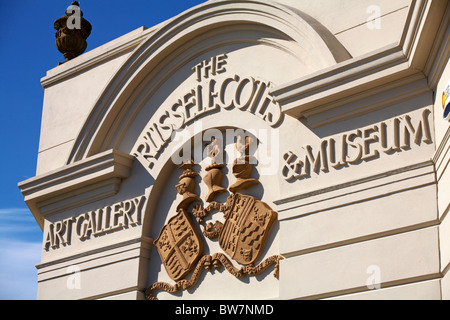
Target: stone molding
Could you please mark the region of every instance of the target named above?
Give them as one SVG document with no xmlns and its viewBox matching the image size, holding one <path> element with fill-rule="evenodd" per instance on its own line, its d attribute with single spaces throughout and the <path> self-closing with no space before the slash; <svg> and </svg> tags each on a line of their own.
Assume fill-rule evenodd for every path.
<svg viewBox="0 0 450 320">
<path fill-rule="evenodd" d="M 449 127 L 446 132 L 433 157 L 433 162 L 435 163 L 436 169 L 437 180 L 438 182 L 441 178 L 448 165 L 450 158 L 450 127 Z"/>
<path fill-rule="evenodd" d="M 42 230 L 45 216 L 51 214 L 98 200 L 116 194 L 119 188 L 121 180 L 129 176 L 134 157 L 115 150 L 110 150 L 89 158 L 48 173 L 22 182 L 18 185 L 23 195 L 26 203 L 30 209 Z"/>
<path fill-rule="evenodd" d="M 148 29 L 145 27 L 141 27 L 101 46 L 85 53 L 79 56 L 73 61 L 69 61 L 64 64 L 52 69 L 47 72 L 46 76 L 41 79 L 41 84 L 44 89 L 52 85 L 70 77 L 79 74 L 89 68 L 93 67 L 111 59 L 120 54 L 134 50 L 138 45 L 154 31 L 154 28 Z"/>
<path fill-rule="evenodd" d="M 393 219 L 407 209 L 398 209 L 394 203 L 400 203 L 401 199 L 406 199 L 406 194 L 424 194 L 427 190 L 431 191 L 436 189 L 436 179 L 433 162 L 430 160 L 405 167 L 349 182 L 275 201 L 279 215 L 282 231 L 281 235 L 280 253 L 288 259 L 295 256 L 356 243 L 363 241 L 401 233 L 426 227 L 440 225 L 436 209 L 416 219 L 405 218 L 401 223 L 393 223 L 388 226 L 381 224 L 369 226 L 361 233 L 357 228 L 344 231 L 344 227 L 338 233 L 331 232 L 325 236 L 312 237 L 311 241 L 302 244 L 292 241 L 285 241 L 286 227 L 293 228 L 297 223 L 301 223 L 302 229 L 304 226 L 302 221 L 314 216 L 318 219 L 325 219 L 328 215 L 328 220 L 341 219 L 345 221 L 346 217 L 342 216 L 342 211 L 350 212 L 352 207 L 362 207 L 362 204 L 377 201 L 381 199 L 391 197 L 391 207 L 387 207 L 392 211 Z M 369 220 L 369 210 L 365 212 L 355 211 L 354 219 L 365 216 Z M 318 226 L 309 226 L 314 229 Z M 381 215 L 376 215 L 381 219 Z M 327 241 L 322 240 L 326 237 Z"/>
<path fill-rule="evenodd" d="M 194 45 L 198 38 L 209 32 L 215 32 L 231 26 L 255 26 L 260 29 L 268 28 L 282 34 L 286 38 L 301 46 L 321 70 L 338 62 L 332 52 L 341 52 L 338 59 L 343 59 L 342 46 L 336 39 L 332 44 L 328 37 L 327 41 L 306 21 L 295 12 L 279 4 L 269 1 L 246 0 L 246 1 L 207 2 L 191 9 L 163 24 L 134 50 L 117 72 L 99 98 L 75 142 L 67 163 L 72 163 L 117 145 L 117 140 L 121 138 L 121 132 L 117 133 L 116 128 L 125 129 L 139 111 L 142 98 L 139 94 L 146 82 L 152 80 L 152 90 L 156 90 L 171 74 L 167 72 L 160 72 L 164 65 L 171 63 L 171 72 L 174 72 L 191 57 L 186 57 L 186 50 L 184 56 L 176 55 L 173 61 L 168 61 L 168 55 L 175 50 L 187 45 L 189 48 Z M 197 54 L 201 51 L 206 48 L 199 48 Z M 150 93 L 146 92 L 144 96 L 148 97 Z"/>
<path fill-rule="evenodd" d="M 120 198 L 133 188 L 141 188 L 138 163 L 133 164 L 134 158 L 122 144 L 139 112 L 164 83 L 193 58 L 222 45 L 250 41 L 267 44 L 286 52 L 293 48 L 274 39 L 234 38 L 238 32 L 257 31 L 259 35 L 272 35 L 301 44 L 302 39 L 309 39 L 315 47 L 307 53 L 317 53 L 324 64 L 314 73 L 277 87 L 270 91 L 288 117 L 290 125 L 299 119 L 308 128 L 319 128 L 320 146 L 341 140 L 348 147 L 345 134 L 329 136 L 329 128 L 344 120 L 351 122 L 374 112 L 374 120 L 385 111 L 402 110 L 401 102 L 425 109 L 427 117 L 436 114 L 429 101 L 446 67 L 450 50 L 449 33 L 450 5 L 444 0 L 412 0 L 401 41 L 359 57 L 345 57 L 332 34 L 313 25 L 306 15 L 270 1 L 258 0 L 217 1 L 204 3 L 150 29 L 140 28 L 93 51 L 48 72 L 41 82 L 44 89 L 120 55 L 125 59 L 96 100 L 89 103 L 90 112 L 68 155 L 62 156 L 63 167 L 20 183 L 19 187 L 31 212 L 45 234 L 52 232 L 62 237 L 61 225 L 75 209 L 102 200 L 96 210 L 90 210 L 90 221 L 97 217 L 98 234 L 92 233 L 92 239 L 111 230 L 99 223 L 116 203 L 130 201 Z M 271 207 L 278 212 L 277 237 L 274 246 L 283 257 L 277 299 L 325 298 L 345 294 L 368 293 L 367 267 L 374 264 L 383 266 L 383 289 L 399 285 L 421 285 L 426 281 L 433 282 L 433 294 L 444 292 L 444 277 L 450 268 L 447 242 L 449 205 L 446 197 L 439 195 L 448 183 L 445 174 L 449 161 L 450 128 L 442 130 L 443 140 L 435 138 L 435 122 L 424 130 L 425 119 L 416 126 L 410 124 L 408 135 L 415 134 L 417 141 L 426 130 L 426 150 L 399 157 L 393 164 L 375 171 L 370 165 L 353 174 L 334 175 L 338 180 L 309 180 L 303 189 L 297 188 L 271 195 Z M 42 260 L 37 266 L 40 298 L 100 299 L 123 295 L 143 297 L 150 280 L 149 265 L 152 256 L 154 217 L 162 218 L 158 204 L 167 181 L 174 172 L 173 162 L 162 159 L 154 181 L 150 180 L 143 199 L 142 224 L 129 232 L 77 244 L 65 251 L 43 251 Z M 185 171 L 179 178 L 178 192 L 183 198 L 179 208 L 195 201 L 195 175 Z M 71 266 L 76 266 L 83 275 L 83 290 L 79 292 L 63 292 L 69 282 Z M 220 182 L 202 178 L 209 190 L 213 190 Z M 318 144 L 307 140 L 306 149 L 319 152 Z M 122 181 L 128 177 L 115 204 L 108 203 L 119 191 Z M 208 259 L 227 266 L 217 257 L 204 255 Z M 311 163 L 316 163 L 311 152 L 304 157 Z M 402 114 L 383 123 L 403 117 L 410 119 L 409 114 Z M 206 234 L 214 236 L 215 230 L 205 228 Z M 115 281 L 103 280 L 104 274 Z M 329 159 L 320 154 L 315 159 Z M 361 129 L 364 134 L 373 128 Z M 79 222 L 89 213 L 82 213 Z M 198 271 L 205 266 L 199 262 Z"/>
<path fill-rule="evenodd" d="M 437 1 L 417 0 L 412 2 L 403 34 L 399 42 L 378 50 L 372 53 L 345 61 L 320 71 L 314 74 L 274 88 L 271 93 L 281 105 L 283 112 L 296 118 L 307 117 L 322 112 L 326 109 L 332 109 L 337 108 L 349 102 L 348 97 L 354 96 L 356 100 L 380 93 L 379 91 L 389 83 L 404 83 L 421 77 L 426 78 L 425 70 L 430 73 L 433 47 L 433 39 L 427 39 L 426 33 L 434 34 L 444 25 L 442 19 L 446 11 L 446 3 Z M 446 64 L 441 64 L 433 70 L 433 74 L 441 73 Z M 445 37 L 441 36 L 441 40 Z"/>
<path fill-rule="evenodd" d="M 303 215 L 325 210 L 339 206 L 347 205 L 372 198 L 376 198 L 393 193 L 436 183 L 436 178 L 434 175 L 434 163 L 430 160 L 424 162 L 375 175 L 345 183 L 275 201 L 273 202 L 278 206 L 279 220 L 282 221 Z M 290 213 L 293 208 L 294 210 Z"/>
<path fill-rule="evenodd" d="M 119 242 L 101 248 L 95 249 L 54 260 L 37 264 L 38 281 L 40 285 L 45 287 L 47 282 L 58 281 L 62 281 L 63 284 L 69 280 L 65 279 L 72 274 L 70 267 L 77 266 L 79 273 L 83 275 L 82 282 L 83 290 L 70 290 L 62 291 L 59 299 L 74 299 L 73 296 L 69 298 L 66 294 L 80 294 L 79 299 L 98 299 L 111 296 L 122 293 L 136 291 L 144 292 L 145 288 L 145 277 L 140 277 L 140 274 L 146 272 L 146 262 L 150 258 L 150 254 L 153 240 L 143 236 Z M 121 281 L 109 281 L 105 286 L 99 286 L 96 281 L 86 281 L 85 279 L 90 277 L 89 273 L 99 269 L 109 269 L 115 270 L 117 268 L 122 268 L 130 272 L 121 275 Z M 45 300 L 45 291 L 41 298 Z"/>
</svg>

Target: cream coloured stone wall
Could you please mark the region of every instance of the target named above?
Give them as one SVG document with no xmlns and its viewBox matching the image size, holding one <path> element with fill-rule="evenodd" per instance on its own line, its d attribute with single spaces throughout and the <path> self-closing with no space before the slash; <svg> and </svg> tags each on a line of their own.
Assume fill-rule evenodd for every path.
<svg viewBox="0 0 450 320">
<path fill-rule="evenodd" d="M 340 1 L 328 0 L 277 0 L 277 2 L 296 8 L 309 15 L 326 27 L 344 46 L 353 57 L 361 56 L 370 52 L 399 41 L 401 36 L 411 2 L 411 0 L 394 1 L 384 0 L 373 1 L 369 0 L 344 0 Z"/>
<path fill-rule="evenodd" d="M 449 123 L 441 118 L 440 94 L 450 77 L 448 59 L 448 7 L 443 1 L 377 1 L 374 8 L 372 1 L 251 1 L 209 1 L 151 29 L 141 28 L 51 70 L 41 81 L 45 91 L 37 176 L 19 184 L 26 201 L 44 232 L 42 260 L 38 265 L 39 299 L 143 299 L 147 288 L 157 281 L 172 283 L 152 242 L 174 214 L 181 197 L 174 188 L 182 171 L 174 159 L 183 143 L 174 138 L 184 137 L 199 142 L 191 151 L 202 155 L 208 129 L 248 129 L 258 138 L 259 162 L 253 175 L 261 184 L 246 191 L 279 213 L 259 262 L 272 255 L 282 254 L 279 279 L 272 277 L 273 268 L 259 276 L 237 279 L 225 270 L 204 273 L 194 289 L 176 294 L 158 292 L 161 299 L 448 299 L 450 254 L 448 209 Z M 196 191 L 204 202 L 208 190 L 204 180 L 208 160 L 200 157 L 196 169 L 199 174 Z M 224 143 L 228 159 L 223 186 L 228 187 L 236 180 L 232 173 L 234 141 Z M 206 255 L 222 251 L 218 243 L 205 239 Z M 255 108 L 246 111 L 242 97 L 251 97 L 248 104 Z M 212 65 L 218 59 L 224 62 L 215 74 Z M 218 212 L 209 221 L 224 219 Z M 199 77 L 197 66 L 207 66 Z M 229 192 L 216 199 L 224 203 Z M 217 108 L 205 108 L 209 100 Z M 380 9 L 380 21 L 373 15 Z M 237 90 L 240 83 L 245 90 Z"/>
<path fill-rule="evenodd" d="M 61 167 L 67 164 L 67 160 L 76 138 L 83 125 L 85 120 L 104 88 L 121 65 L 139 43 L 142 36 L 148 32 L 144 28 L 140 28 L 111 42 L 87 52 L 74 60 L 68 62 L 49 70 L 41 82 L 44 89 L 44 97 L 41 130 L 37 166 L 37 174 L 43 174 Z"/>
<path fill-rule="evenodd" d="M 443 111 L 442 104 L 442 94 L 444 87 L 448 82 L 450 78 L 450 65 L 448 61 L 446 66 L 435 91 L 435 98 L 436 138 L 439 142 L 439 146 L 435 155 L 438 197 L 438 206 L 439 218 L 441 222 L 439 232 L 440 240 L 441 262 L 441 271 L 443 275 L 442 284 L 442 299 L 449 299 L 450 285 L 449 285 L 450 253 L 450 222 L 448 214 L 450 210 L 450 196 L 448 191 L 450 190 L 450 174 L 449 170 L 450 154 L 450 128 L 448 120 L 444 120 L 442 115 Z M 448 28 L 446 31 L 448 36 Z"/>
<path fill-rule="evenodd" d="M 45 90 L 42 123 L 37 172 L 39 174 L 53 170 L 66 164 L 68 155 L 79 132 L 86 116 L 93 107 L 93 103 L 99 98 L 101 91 L 114 73 L 129 55 L 131 50 L 159 26 L 149 29 L 141 28 L 107 44 L 87 52 L 75 60 L 49 71 L 47 76 L 42 79 L 42 83 Z M 370 17 L 376 14 L 378 9 L 374 9 L 374 13 L 366 13 L 372 1 L 338 1 L 277 1 L 299 9 L 318 21 L 336 37 L 353 57 L 361 55 L 399 41 L 410 1 L 383 1 L 376 4 L 380 9 L 381 15 L 380 24 L 372 28 L 367 24 Z M 341 19 L 343 15 L 351 18 Z"/>
</svg>

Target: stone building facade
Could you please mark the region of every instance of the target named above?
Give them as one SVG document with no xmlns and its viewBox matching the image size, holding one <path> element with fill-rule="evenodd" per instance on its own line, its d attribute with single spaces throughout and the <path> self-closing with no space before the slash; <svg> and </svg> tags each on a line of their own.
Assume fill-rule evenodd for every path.
<svg viewBox="0 0 450 320">
<path fill-rule="evenodd" d="M 26 202 L 43 232 L 42 258 L 37 267 L 38 299 L 450 299 L 450 220 L 448 216 L 450 193 L 450 123 L 444 114 L 446 87 L 450 79 L 450 4 L 444 0 L 300 0 L 210 0 L 151 28 L 142 27 L 49 70 L 41 82 L 45 92 L 36 177 L 18 183 Z"/>
</svg>

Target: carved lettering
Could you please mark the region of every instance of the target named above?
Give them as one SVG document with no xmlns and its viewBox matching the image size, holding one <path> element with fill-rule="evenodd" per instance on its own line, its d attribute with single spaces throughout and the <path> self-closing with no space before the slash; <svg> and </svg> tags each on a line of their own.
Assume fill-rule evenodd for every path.
<svg viewBox="0 0 450 320">
<path fill-rule="evenodd" d="M 64 220 L 49 224 L 46 233 L 43 247 L 47 251 L 71 244 L 72 232 L 76 234 L 81 241 L 87 240 L 93 237 L 101 236 L 113 231 L 137 226 L 141 224 L 143 204 L 145 200 L 145 196 L 140 196 L 135 198 L 117 203 L 111 206 L 106 206 L 102 208 L 79 215 L 77 218 L 72 217 Z M 74 222 L 74 231 L 72 231 L 72 226 Z"/>
<path fill-rule="evenodd" d="M 414 142 L 416 145 L 420 145 L 422 141 L 427 144 L 431 143 L 431 132 L 428 120 L 428 117 L 431 111 L 425 110 L 422 115 L 422 119 L 420 119 L 418 124 L 414 127 L 411 121 L 411 117 L 407 114 L 404 119 L 401 119 L 401 124 L 400 124 L 403 128 L 403 134 L 401 148 L 404 149 L 409 149 L 411 144 L 411 138 L 414 137 Z"/>
<path fill-rule="evenodd" d="M 365 161 L 376 158 L 379 156 L 379 151 L 375 149 L 375 146 L 371 147 L 371 145 L 379 141 L 378 130 L 379 132 L 378 126 L 374 126 L 373 128 L 369 128 L 365 130 L 364 129 L 363 138 L 363 143 L 362 141 L 363 149 L 363 153 L 362 160 L 366 160 Z"/>
<path fill-rule="evenodd" d="M 346 154 L 347 152 L 346 150 L 347 146 L 345 142 L 347 138 L 347 134 L 343 134 L 340 140 L 339 138 L 338 140 L 340 144 L 334 139 L 333 138 L 329 139 L 328 146 L 328 156 L 329 154 L 328 162 L 330 166 L 336 169 L 339 169 L 343 167 L 347 166 Z"/>
<path fill-rule="evenodd" d="M 197 85 L 178 99 L 169 110 L 164 110 L 151 121 L 144 131 L 133 149 L 132 154 L 147 168 L 151 170 L 164 147 L 168 144 L 175 130 L 179 130 L 206 114 L 218 109 L 229 110 L 236 109 L 247 112 L 259 117 L 269 125 L 275 127 L 282 119 L 281 107 L 270 94 L 271 83 L 258 80 L 252 77 L 242 77 L 236 74 L 232 76 L 219 79 L 212 78 L 226 71 L 227 55 L 219 55 L 196 65 L 193 69 Z"/>
<path fill-rule="evenodd" d="M 193 69 L 196 76 L 197 81 L 202 81 L 202 78 L 209 78 L 218 74 L 225 72 L 226 70 L 225 68 L 227 55 L 225 54 L 212 57 L 210 60 L 206 60 L 196 65 Z"/>
<path fill-rule="evenodd" d="M 73 218 L 69 218 L 62 221 L 59 221 L 53 224 L 49 224 L 46 234 L 43 246 L 47 251 L 51 248 L 58 248 L 62 245 L 63 246 L 70 245 L 71 241 L 71 235 Z"/>
<path fill-rule="evenodd" d="M 350 133 L 347 137 L 347 162 L 351 164 L 353 164 L 357 163 L 361 160 L 362 154 L 362 146 L 360 142 L 361 140 L 362 134 L 361 130 L 357 130 L 354 132 Z"/>
<path fill-rule="evenodd" d="M 308 169 L 308 174 L 310 173 L 310 169 L 312 165 L 312 171 L 318 174 L 320 170 L 324 172 L 328 172 L 328 165 L 326 155 L 326 151 L 327 141 L 323 141 L 320 148 L 315 155 L 314 153 L 313 155 L 313 150 L 311 146 L 307 146 L 306 149 L 306 154 L 304 163 L 305 163 Z"/>
<path fill-rule="evenodd" d="M 286 181 L 292 181 L 296 179 L 302 179 L 310 177 L 312 173 L 328 172 L 330 168 L 339 169 L 353 165 L 359 164 L 363 161 L 369 161 L 380 157 L 380 152 L 387 154 L 391 154 L 411 149 L 413 144 L 419 146 L 423 143 L 432 144 L 431 130 L 428 117 L 431 113 L 430 109 L 425 109 L 418 120 L 414 120 L 408 115 L 391 120 L 382 122 L 371 127 L 355 130 L 344 134 L 339 137 L 322 141 L 318 147 L 307 145 L 301 148 L 302 152 L 298 154 L 291 151 L 287 152 L 283 156 L 284 165 L 281 170 L 282 175 Z"/>
<path fill-rule="evenodd" d="M 381 151 L 387 154 L 390 154 L 401 151 L 400 147 L 400 143 L 399 127 L 400 119 L 396 118 L 388 123 L 384 122 L 380 123 L 380 133 Z"/>
</svg>

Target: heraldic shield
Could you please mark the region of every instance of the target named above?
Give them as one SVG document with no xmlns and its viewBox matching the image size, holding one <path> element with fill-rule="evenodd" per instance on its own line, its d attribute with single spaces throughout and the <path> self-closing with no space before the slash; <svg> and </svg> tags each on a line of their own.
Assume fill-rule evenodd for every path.
<svg viewBox="0 0 450 320">
<path fill-rule="evenodd" d="M 177 215 L 171 218 L 161 231 L 159 236 L 154 242 L 168 275 L 177 283 L 173 285 L 162 281 L 154 282 L 145 292 L 146 297 L 151 300 L 157 300 L 155 293 L 160 290 L 173 294 L 183 290 L 188 290 L 194 287 L 200 279 L 203 271 L 219 270 L 222 266 L 231 274 L 237 278 L 259 275 L 270 266 L 275 265 L 274 276 L 278 279 L 279 271 L 279 261 L 284 258 L 279 255 L 273 255 L 256 265 L 255 263 L 261 255 L 272 226 L 277 218 L 277 213 L 270 208 L 268 204 L 252 196 L 236 192 L 260 182 L 249 176 L 251 170 L 245 166 L 253 166 L 248 162 L 244 162 L 245 170 L 235 170 L 237 181 L 232 187 L 232 191 L 225 203 L 211 201 L 217 194 L 228 190 L 219 186 L 222 180 L 222 175 L 218 172 L 225 166 L 215 163 L 207 168 L 208 200 L 209 204 L 205 209 L 201 204 L 193 206 L 191 214 L 187 210 L 192 203 L 200 200 L 199 196 L 195 194 L 195 177 L 199 176 L 193 171 L 194 161 L 188 161 L 179 166 L 184 172 L 177 187 L 177 192 L 184 197 L 177 207 Z M 213 240 L 218 240 L 220 246 L 224 253 L 219 252 L 203 255 L 203 239 L 191 221 L 192 214 L 201 229 L 204 237 Z M 222 212 L 225 221 L 205 222 L 205 219 L 214 211 Z M 234 266 L 230 258 L 242 265 L 239 269 Z M 184 278 L 191 273 L 189 280 Z"/>
<path fill-rule="evenodd" d="M 219 237 L 219 242 L 222 249 L 234 260 L 243 265 L 249 265 L 254 263 L 258 258 L 263 248 L 272 225 L 277 218 L 277 213 L 270 208 L 267 204 L 251 196 L 239 194 L 232 194 L 227 200 L 227 209 L 224 217 L 226 220 Z"/>
<path fill-rule="evenodd" d="M 173 280 L 177 281 L 185 277 L 192 269 L 203 254 L 203 243 L 198 233 L 192 223 L 187 213 L 184 209 L 180 209 L 177 215 L 171 218 L 161 231 L 159 236 L 154 242 L 163 263 L 168 274 Z"/>
</svg>

